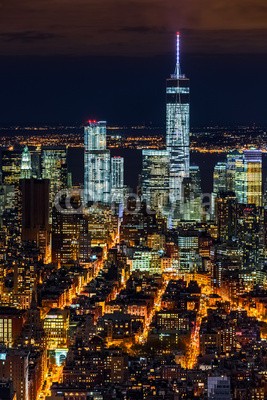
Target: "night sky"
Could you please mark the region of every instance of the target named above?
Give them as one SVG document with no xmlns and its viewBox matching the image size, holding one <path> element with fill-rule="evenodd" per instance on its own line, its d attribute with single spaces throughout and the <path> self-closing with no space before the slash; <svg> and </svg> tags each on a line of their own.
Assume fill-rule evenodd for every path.
<svg viewBox="0 0 267 400">
<path fill-rule="evenodd" d="M 4 0 L 0 1 L 0 124 L 63 123 L 80 123 L 91 117 L 108 120 L 109 124 L 124 124 L 151 123 L 155 125 L 164 125 L 165 115 L 165 77 L 174 72 L 175 54 L 175 33 L 178 29 L 182 35 L 182 69 L 191 79 L 191 126 L 210 124 L 233 124 L 252 123 L 267 124 L 266 100 L 267 86 L 267 0 Z"/>
</svg>

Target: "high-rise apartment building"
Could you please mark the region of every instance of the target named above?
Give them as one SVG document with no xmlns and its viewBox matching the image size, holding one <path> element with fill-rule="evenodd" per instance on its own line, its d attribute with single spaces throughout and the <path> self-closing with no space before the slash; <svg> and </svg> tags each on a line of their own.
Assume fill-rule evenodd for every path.
<svg viewBox="0 0 267 400">
<path fill-rule="evenodd" d="M 234 192 L 224 192 L 219 195 L 216 199 L 216 220 L 218 227 L 218 231 L 220 239 L 224 242 L 231 241 L 236 235 L 237 213 L 237 200 L 236 196 Z"/>
<path fill-rule="evenodd" d="M 0 349 L 0 380 L 7 377 L 13 382 L 14 389 L 16 393 L 16 400 L 29 400 L 29 378 L 28 380 L 29 372 L 29 354 L 26 350 L 13 348 L 14 349 L 6 349 L 2 348 L 4 349 Z"/>
<path fill-rule="evenodd" d="M 88 125 L 84 129 L 84 135 L 85 153 L 84 166 L 85 170 L 84 177 L 84 199 L 86 205 L 90 202 L 110 203 L 110 197 L 111 184 L 110 179 L 110 151 L 106 149 L 106 121 L 89 121 Z"/>
<path fill-rule="evenodd" d="M 88 215 L 76 213 L 66 209 L 59 210 L 54 206 L 52 213 L 52 261 L 57 265 L 65 264 L 71 261 L 78 261 L 83 262 L 89 259 L 91 242 L 91 236 L 88 227 Z M 75 202 L 78 206 L 79 199 L 75 198 L 73 203 L 75 208 Z"/>
<path fill-rule="evenodd" d="M 264 230 L 262 229 L 264 225 L 263 219 L 264 217 L 262 208 L 254 205 L 256 204 L 239 204 L 237 211 L 237 235 L 239 247 L 242 252 L 242 268 L 245 269 L 257 270 L 261 269 L 261 264 L 263 264 L 264 242 Z"/>
<path fill-rule="evenodd" d="M 181 74 L 180 61 L 180 36 L 177 32 L 177 56 L 175 73 L 167 79 L 166 98 L 166 145 L 170 158 L 170 176 L 169 180 L 170 192 L 170 200 L 173 206 L 172 209 L 173 211 L 172 216 L 174 219 L 179 218 L 179 207 L 182 196 L 182 182 L 184 177 L 189 177 L 189 157 L 190 159 L 189 138 L 189 79 Z"/>
</svg>

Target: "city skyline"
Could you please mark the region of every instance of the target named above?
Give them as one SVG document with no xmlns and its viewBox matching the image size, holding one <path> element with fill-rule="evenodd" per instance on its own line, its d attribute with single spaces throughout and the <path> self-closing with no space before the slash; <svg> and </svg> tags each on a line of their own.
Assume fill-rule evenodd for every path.
<svg viewBox="0 0 267 400">
<path fill-rule="evenodd" d="M 202 0 L 46 0 L 0 1 L 2 24 L 0 39 L 0 129 L 2 133 L 0 151 L 0 399 L 8 400 L 267 400 L 267 124 L 265 120 L 266 42 L 258 36 L 267 32 L 267 5 L 261 0 Z M 215 121 L 228 121 L 219 126 Z"/>
</svg>

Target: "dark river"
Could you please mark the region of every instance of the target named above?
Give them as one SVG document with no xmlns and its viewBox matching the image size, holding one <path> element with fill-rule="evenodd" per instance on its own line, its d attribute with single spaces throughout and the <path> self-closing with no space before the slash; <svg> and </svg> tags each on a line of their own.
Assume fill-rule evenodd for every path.
<svg viewBox="0 0 267 400">
<path fill-rule="evenodd" d="M 199 166 L 200 168 L 202 184 L 202 189 L 203 193 L 209 193 L 212 191 L 213 177 L 213 171 L 215 164 L 219 161 L 224 161 L 226 157 L 226 153 L 215 154 L 191 152 L 191 163 Z M 125 184 L 135 189 L 138 183 L 138 177 L 141 172 L 142 164 L 142 150 L 120 149 L 111 149 L 111 156 L 123 156 L 125 159 Z M 78 184 L 83 182 L 83 169 L 84 163 L 83 148 L 68 148 L 68 163 L 70 171 L 73 173 L 73 183 Z M 263 160 L 263 182 L 265 182 L 267 175 L 267 155 L 264 153 Z"/>
</svg>

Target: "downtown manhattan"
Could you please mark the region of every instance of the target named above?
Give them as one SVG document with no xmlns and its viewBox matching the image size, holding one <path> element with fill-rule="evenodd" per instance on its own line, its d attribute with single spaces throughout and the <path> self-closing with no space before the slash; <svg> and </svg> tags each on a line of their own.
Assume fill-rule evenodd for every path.
<svg viewBox="0 0 267 400">
<path fill-rule="evenodd" d="M 166 126 L 160 130 L 144 126 L 109 126 L 105 120 L 89 119 L 82 127 L 1 127 L 0 245 L 0 400 L 178 400 L 182 399 L 267 400 L 267 194 L 265 190 L 264 163 L 267 135 L 263 128 L 248 127 L 228 128 L 213 126 L 190 131 L 190 81 L 183 71 L 183 35 L 178 32 L 173 37 L 174 72 L 166 79 Z M 133 175 L 137 177 L 131 189 L 128 183 Z M 201 155 L 201 168 L 197 164 L 196 153 Z M 80 159 L 79 179 L 74 177 Z"/>
</svg>

